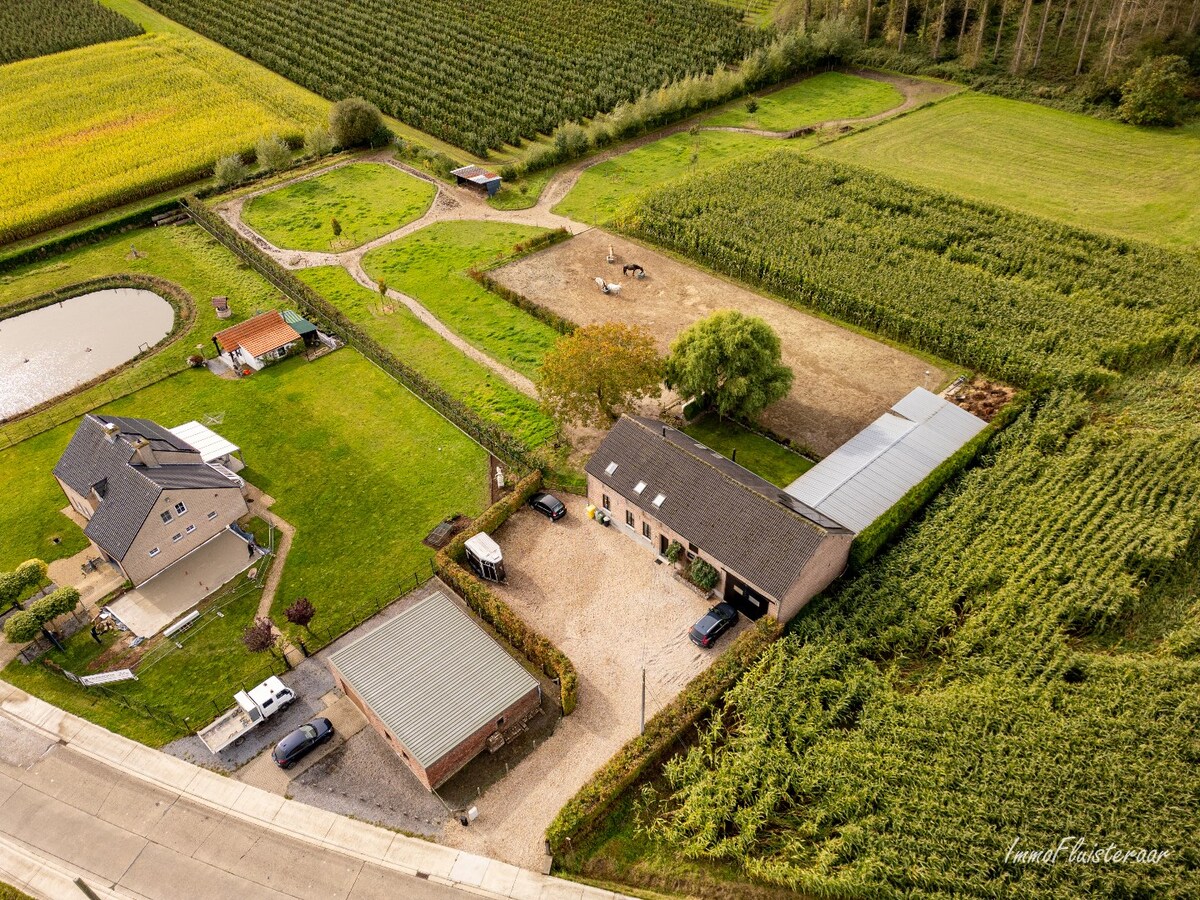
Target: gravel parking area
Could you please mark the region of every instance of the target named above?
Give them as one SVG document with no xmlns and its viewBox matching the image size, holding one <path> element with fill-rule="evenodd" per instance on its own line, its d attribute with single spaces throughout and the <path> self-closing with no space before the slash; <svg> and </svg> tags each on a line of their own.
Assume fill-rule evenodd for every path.
<svg viewBox="0 0 1200 900">
<path fill-rule="evenodd" d="M 449 844 L 536 869 L 544 863 L 543 831 L 558 810 L 639 729 L 642 667 L 647 671 L 647 719 L 668 702 L 733 640 L 725 635 L 715 651 L 702 651 L 687 640 L 686 632 L 711 604 L 674 578 L 670 565 L 655 563 L 655 554 L 614 526 L 607 529 L 586 517 L 584 498 L 563 497 L 569 515 L 555 524 L 525 508 L 517 513 L 494 535 L 505 554 L 508 582 L 497 591 L 528 622 L 566 653 L 580 674 L 579 706 L 543 745 L 482 796 L 478 804 L 480 818 L 468 829 L 448 830 L 443 839 Z M 737 630 L 750 627 L 744 619 Z"/>
<path fill-rule="evenodd" d="M 732 308 L 767 320 L 781 337 L 783 362 L 796 374 L 790 394 L 769 408 L 761 419 L 768 427 L 824 457 L 870 423 L 911 390 L 922 385 L 934 390 L 947 377 L 941 370 L 918 357 L 763 296 L 666 255 L 595 228 L 490 273 L 499 282 L 578 324 L 618 321 L 647 328 L 663 353 L 682 330 L 714 311 Z M 603 295 L 594 281 L 597 276 L 623 285 L 619 295 Z M 632 262 L 645 266 L 645 280 L 621 276 L 621 265 Z M 616 262 L 610 265 L 604 261 L 612 246 Z"/>
</svg>

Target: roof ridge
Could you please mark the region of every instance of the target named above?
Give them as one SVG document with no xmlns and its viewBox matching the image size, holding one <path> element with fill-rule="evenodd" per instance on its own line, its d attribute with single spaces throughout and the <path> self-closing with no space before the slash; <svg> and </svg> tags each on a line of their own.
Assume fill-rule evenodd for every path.
<svg viewBox="0 0 1200 900">
<path fill-rule="evenodd" d="M 718 474 L 723 480 L 752 495 L 768 502 L 788 513 L 805 524 L 820 532 L 824 533 L 831 530 L 781 502 L 777 498 L 771 497 L 730 476 L 714 464 L 700 456 L 689 452 L 683 447 L 664 438 L 663 442 L 694 459 Z M 647 421 L 658 421 L 663 428 L 668 428 L 709 449 L 713 454 L 718 452 L 683 432 L 664 422 L 646 417 L 624 416 L 635 422 L 638 426 L 658 437 L 658 429 L 651 429 L 646 425 Z M 787 494 L 783 489 L 778 488 L 779 494 Z M 728 460 L 738 466 L 734 460 Z"/>
</svg>

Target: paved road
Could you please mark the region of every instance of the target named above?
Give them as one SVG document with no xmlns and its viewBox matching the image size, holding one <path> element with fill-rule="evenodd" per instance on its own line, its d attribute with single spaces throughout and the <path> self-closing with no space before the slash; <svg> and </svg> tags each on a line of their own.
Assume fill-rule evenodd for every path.
<svg viewBox="0 0 1200 900">
<path fill-rule="evenodd" d="M 387 869 L 330 849 L 312 846 L 193 802 L 59 744 L 0 715 L 0 882 L 28 884 L 28 866 L 39 857 L 60 873 L 79 876 L 102 897 L 116 895 L 169 900 L 185 895 L 194 900 L 245 900 L 249 898 L 313 898 L 445 900 L 467 896 L 461 891 Z M 56 882 L 43 879 L 33 887 L 40 896 L 84 896 L 63 877 Z"/>
</svg>

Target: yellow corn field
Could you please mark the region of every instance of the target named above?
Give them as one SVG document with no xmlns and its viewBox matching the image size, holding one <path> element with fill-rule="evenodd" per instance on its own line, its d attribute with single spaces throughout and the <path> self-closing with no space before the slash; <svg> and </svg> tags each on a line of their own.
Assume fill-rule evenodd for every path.
<svg viewBox="0 0 1200 900">
<path fill-rule="evenodd" d="M 0 245 L 205 176 L 218 156 L 251 149 L 259 137 L 275 133 L 291 137 L 324 120 L 327 103 L 261 69 L 194 38 L 165 34 L 151 34 L 6 65 L 0 78 L 0 198 Z"/>
</svg>

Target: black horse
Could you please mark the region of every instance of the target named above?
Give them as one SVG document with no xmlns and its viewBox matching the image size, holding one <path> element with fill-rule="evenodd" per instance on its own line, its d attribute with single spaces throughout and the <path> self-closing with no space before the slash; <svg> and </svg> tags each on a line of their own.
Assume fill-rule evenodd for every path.
<svg viewBox="0 0 1200 900">
<path fill-rule="evenodd" d="M 644 269 L 641 265 L 635 264 L 625 264 L 622 270 L 623 276 L 627 276 L 632 273 L 639 278 L 644 277 Z"/>
</svg>

